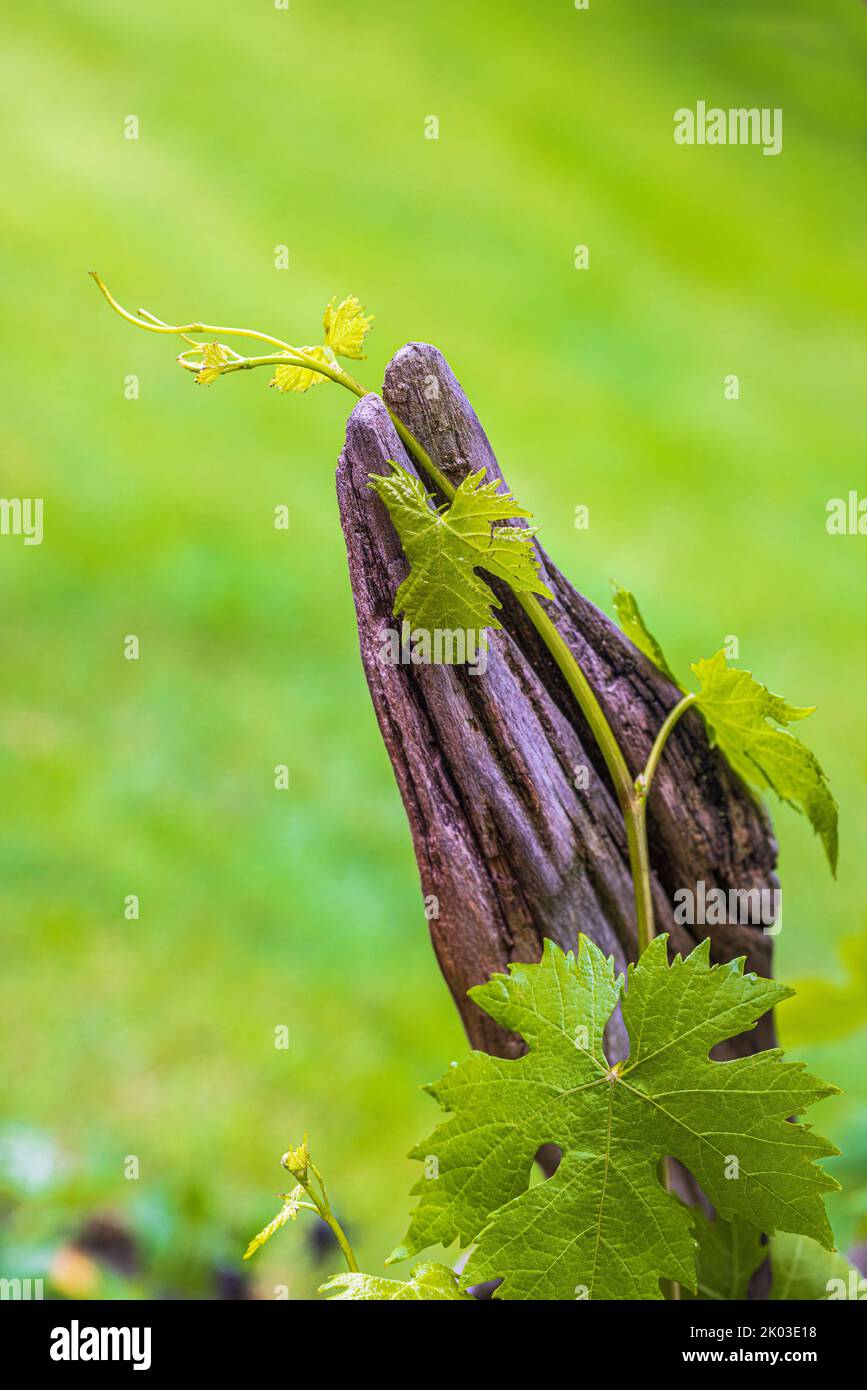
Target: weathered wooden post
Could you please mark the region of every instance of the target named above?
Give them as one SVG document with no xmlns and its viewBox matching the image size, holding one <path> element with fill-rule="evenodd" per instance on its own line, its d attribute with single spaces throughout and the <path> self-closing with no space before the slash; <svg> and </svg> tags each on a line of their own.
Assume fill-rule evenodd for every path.
<svg viewBox="0 0 867 1390">
<path fill-rule="evenodd" d="M 376 714 L 407 812 L 424 894 L 436 897 L 439 913 L 429 923 L 435 951 L 473 1046 L 510 1056 L 521 1046 L 466 999 L 466 990 L 513 960 L 536 960 L 545 936 L 570 949 L 583 931 L 623 966 L 636 955 L 636 931 L 623 821 L 600 754 L 553 661 L 507 590 L 489 578 L 502 603 L 503 632 L 491 632 L 487 669 L 480 677 L 459 666 L 403 665 L 381 661 L 384 630 L 398 626 L 391 604 L 408 567 L 386 510 L 367 484 L 368 473 L 388 473 L 388 458 L 416 471 L 399 440 L 382 399 L 371 395 L 361 400 L 349 420 L 337 474 L 337 488 L 358 621 L 362 659 Z M 767 813 L 708 743 L 700 715 L 689 710 L 671 739 L 650 794 L 648 821 L 657 929 L 670 932 L 672 950 L 687 951 L 709 931 L 716 962 L 746 954 L 749 970 L 771 974 L 771 941 L 761 928 L 745 925 L 693 929 L 674 923 L 672 898 L 677 887 L 773 888 L 776 848 Z M 542 552 L 543 577 L 556 598 L 550 613 L 589 678 L 633 771 L 642 769 L 653 738 L 679 694 L 603 613 L 581 596 Z M 452 483 L 484 464 L 488 478 L 503 477 L 483 429 L 444 357 L 432 346 L 410 343 L 396 354 L 386 372 L 383 399 L 420 440 Z M 773 1045 L 773 1020 L 766 1016 L 754 1031 L 719 1048 L 721 1058 Z M 625 1034 L 615 1018 L 610 1039 L 618 1056 L 626 1054 Z M 588 786 L 575 786 L 579 768 L 589 770 Z"/>
</svg>

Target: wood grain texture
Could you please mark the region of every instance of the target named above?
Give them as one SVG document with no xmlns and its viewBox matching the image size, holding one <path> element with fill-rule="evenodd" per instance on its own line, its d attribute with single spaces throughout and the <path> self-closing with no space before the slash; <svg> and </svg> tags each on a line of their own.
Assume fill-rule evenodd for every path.
<svg viewBox="0 0 867 1390">
<path fill-rule="evenodd" d="M 473 675 L 466 667 L 394 665 L 382 660 L 383 633 L 401 626 L 392 614 L 394 595 L 409 568 L 385 508 L 368 486 L 368 474 L 389 472 L 389 458 L 417 471 L 401 444 L 382 399 L 371 394 L 360 401 L 349 420 L 337 474 L 337 490 L 358 622 L 361 656 L 375 711 L 407 813 L 424 896 L 434 895 L 440 906 L 428 923 L 436 955 L 474 1047 L 514 1056 L 521 1046 L 465 998 L 467 989 L 513 961 L 538 960 L 545 936 L 571 949 L 583 930 L 623 968 L 636 952 L 636 931 L 624 827 L 609 778 L 594 740 L 548 652 L 504 585 L 490 581 L 501 602 L 503 631 L 491 633 L 486 672 Z M 771 974 L 771 939 L 755 927 L 687 928 L 673 921 L 673 893 L 702 879 L 709 888 L 775 888 L 776 847 L 767 814 L 707 740 L 701 716 L 691 710 L 674 730 L 649 798 L 648 821 L 657 929 L 671 932 L 671 951 L 686 951 L 710 933 L 714 961 L 747 955 L 747 968 Z M 555 597 L 548 610 L 594 688 L 634 774 L 639 771 L 677 691 L 601 611 L 579 594 L 540 549 L 543 576 Z M 483 465 L 489 478 L 503 476 L 479 421 L 443 356 L 430 345 L 410 343 L 398 352 L 387 368 L 382 398 L 420 440 L 453 484 Z M 715 1052 L 721 1058 L 774 1044 L 770 1015 L 756 1029 Z M 608 1041 L 616 1057 L 627 1051 L 622 1022 L 614 1019 Z M 576 768 L 589 768 L 589 787 L 575 789 Z"/>
</svg>

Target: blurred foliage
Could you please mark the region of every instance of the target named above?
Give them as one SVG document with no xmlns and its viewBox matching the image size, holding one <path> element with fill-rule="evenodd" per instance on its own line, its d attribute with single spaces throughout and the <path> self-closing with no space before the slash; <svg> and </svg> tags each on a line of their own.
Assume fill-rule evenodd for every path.
<svg viewBox="0 0 867 1390">
<path fill-rule="evenodd" d="M 824 982 L 801 1054 L 848 1093 L 827 1108 L 848 1192 L 833 1211 L 843 1240 L 866 1228 L 863 1032 L 835 1038 L 837 947 L 862 917 L 867 761 L 862 539 L 825 534 L 825 502 L 863 481 L 865 13 L 853 0 L 593 5 L 442 2 L 429 6 L 222 2 L 208 8 L 60 0 L 6 12 L 0 89 L 5 189 L 0 296 L 6 381 L 3 494 L 45 497 L 44 545 L 0 540 L 4 673 L 0 709 L 4 958 L 0 986 L 4 1143 L 0 1236 L 4 1271 L 59 1269 L 58 1293 L 91 1279 L 94 1290 L 228 1292 L 247 1239 L 273 1212 L 282 1149 L 309 1129 L 363 1266 L 375 1272 L 403 1228 L 412 1168 L 403 1156 L 430 1117 L 418 1088 L 463 1051 L 462 1034 L 427 941 L 409 835 L 363 682 L 332 481 L 347 401 L 335 388 L 290 400 L 244 372 L 202 391 L 174 364 L 172 343 L 125 327 L 101 302 L 85 272 L 96 266 L 119 296 L 163 316 L 214 317 L 308 340 L 329 298 L 354 293 L 377 315 L 362 379 L 375 386 L 392 351 L 409 337 L 433 341 L 449 356 L 555 559 L 593 600 L 607 604 L 609 574 L 639 591 L 677 668 L 737 633 L 742 663 L 797 703 L 818 703 L 810 738 L 842 807 L 840 880 L 832 885 L 808 824 L 776 812 L 786 902 L 777 973 Z M 784 152 L 675 147 L 672 112 L 696 101 L 784 108 Z M 259 1292 L 305 1296 L 340 1263 L 292 1229 L 261 1254 Z M 127 1232 L 136 1256 L 110 1266 L 93 1222 Z M 38 1191 L 21 1181 L 21 1145 L 53 1158 Z M 121 656 L 126 633 L 141 638 L 138 664 Z M 289 535 L 270 524 L 279 503 L 292 511 Z M 290 792 L 271 785 L 278 762 L 290 765 Z M 140 894 L 141 920 L 124 920 L 126 894 Z M 740 375 L 740 401 L 722 397 L 727 373 Z M 574 529 L 576 504 L 590 506 L 590 530 Z M 440 117 L 439 141 L 422 137 L 428 113 Z M 573 268 L 578 243 L 590 246 L 590 270 Z M 123 1178 L 129 1154 L 140 1158 L 140 1180 Z M 123 138 L 128 114 L 140 120 L 138 141 Z M 140 399 L 124 398 L 128 375 L 140 378 Z M 289 270 L 274 269 L 279 244 L 289 246 Z M 282 1023 L 292 1046 L 272 1045 Z"/>
<path fill-rule="evenodd" d="M 857 935 L 843 938 L 839 946 L 840 964 L 845 973 L 842 981 L 817 975 L 793 982 L 797 992 L 787 1008 L 786 1035 L 789 1046 L 846 1038 L 867 1025 L 867 931 Z"/>
</svg>

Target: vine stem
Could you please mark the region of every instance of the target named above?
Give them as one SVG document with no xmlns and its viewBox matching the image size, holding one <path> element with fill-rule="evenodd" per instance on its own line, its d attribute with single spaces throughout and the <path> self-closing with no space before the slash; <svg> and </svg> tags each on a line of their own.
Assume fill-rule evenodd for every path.
<svg viewBox="0 0 867 1390">
<path fill-rule="evenodd" d="M 646 799 L 649 792 L 651 783 L 666 743 L 675 726 L 686 710 L 696 702 L 697 694 L 689 692 L 671 709 L 657 735 L 643 771 L 636 780 L 636 791 Z"/>
<path fill-rule="evenodd" d="M 242 337 L 262 342 L 282 349 L 281 355 L 244 359 L 222 366 L 221 373 L 275 363 L 279 364 L 303 366 L 346 386 L 360 396 L 368 392 L 339 368 L 335 370 L 299 348 L 258 330 L 209 324 L 197 321 L 179 325 L 169 325 L 144 309 L 136 315 L 127 310 L 114 298 L 97 272 L 92 270 L 89 274 L 108 303 L 123 319 L 137 327 L 160 334 L 179 336 L 194 346 L 204 346 L 195 343 L 189 335 L 194 334 L 211 338 L 230 336 Z M 200 367 L 178 359 L 187 370 L 199 371 Z M 288 360 L 287 353 L 296 360 Z"/>
<path fill-rule="evenodd" d="M 340 1246 L 350 1272 L 355 1273 L 359 1272 L 357 1262 L 351 1246 L 342 1228 L 339 1223 L 329 1210 L 327 1213 L 321 1213 L 323 1219 L 333 1232 Z"/>
<path fill-rule="evenodd" d="M 351 1273 L 358 1273 L 358 1265 L 351 1245 L 342 1227 L 332 1213 L 324 1182 L 320 1173 L 311 1160 L 309 1166 L 319 1185 L 320 1193 L 316 1192 L 311 1183 L 298 1176 L 298 1180 L 314 1204 L 313 1208 L 332 1231 L 339 1245 Z"/>
<path fill-rule="evenodd" d="M 638 794 L 615 735 L 582 669 L 551 618 L 535 595 L 518 593 L 517 598 L 562 673 L 596 740 L 612 780 L 624 820 L 633 888 L 639 958 L 654 937 L 654 921 L 646 824 L 645 799 Z"/>
</svg>

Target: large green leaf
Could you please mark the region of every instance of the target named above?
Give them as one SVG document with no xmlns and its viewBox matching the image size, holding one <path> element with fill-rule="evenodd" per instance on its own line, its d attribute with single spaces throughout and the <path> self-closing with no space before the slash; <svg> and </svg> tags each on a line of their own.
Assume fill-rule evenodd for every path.
<svg viewBox="0 0 867 1390">
<path fill-rule="evenodd" d="M 512 1299 L 659 1298 L 661 1277 L 695 1288 L 694 1242 L 689 1213 L 659 1180 L 659 1159 L 673 1154 L 693 1173 L 721 1215 L 741 1214 L 759 1229 L 797 1231 L 832 1244 L 821 1193 L 837 1186 L 814 1162 L 836 1150 L 806 1125 L 786 1122 L 812 1102 L 835 1091 L 774 1050 L 723 1063 L 708 1059 L 712 1046 L 749 1028 L 790 991 L 772 981 L 743 972 L 743 961 L 711 967 L 707 941 L 669 966 L 665 937 L 657 937 L 630 973 L 622 1012 L 630 1040 L 630 1056 L 612 1064 L 603 1050 L 603 1032 L 622 992 L 613 964 L 584 936 L 576 958 L 547 941 L 541 964 L 516 965 L 470 994 L 495 1021 L 524 1037 L 530 1051 L 516 1061 L 475 1053 L 429 1089 L 450 1117 L 411 1156 L 424 1161 L 426 1175 L 414 1189 L 420 1199 L 398 1259 L 435 1243 L 478 1242 L 463 1274 L 463 1286 L 502 1277 L 499 1296 Z M 563 1156 L 554 1177 L 528 1190 L 534 1155 L 545 1142 L 559 1145 Z"/>
<path fill-rule="evenodd" d="M 396 616 L 403 613 L 411 627 L 429 632 L 462 630 L 475 634 L 501 626 L 491 610 L 501 606 L 491 589 L 475 572 L 478 567 L 505 581 L 515 592 L 532 592 L 552 598 L 538 573 L 538 559 L 533 543 L 536 528 L 515 528 L 491 523 L 509 518 L 529 518 L 532 514 L 519 506 L 508 492 L 501 493 L 499 479 L 483 484 L 484 468 L 463 479 L 450 505 L 436 512 L 420 480 L 402 466 L 393 462 L 391 476 L 370 475 L 370 485 L 386 506 L 412 569 L 397 591 L 393 610 Z"/>
</svg>

